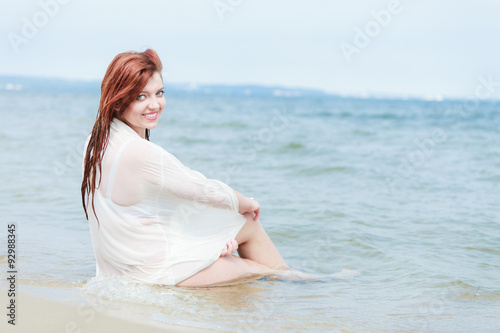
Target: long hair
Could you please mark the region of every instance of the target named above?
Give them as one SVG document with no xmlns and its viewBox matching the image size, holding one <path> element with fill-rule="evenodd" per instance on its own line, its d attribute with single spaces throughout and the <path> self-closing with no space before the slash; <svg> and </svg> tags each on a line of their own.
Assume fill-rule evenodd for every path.
<svg viewBox="0 0 500 333">
<path fill-rule="evenodd" d="M 114 58 L 108 67 L 101 85 L 101 95 L 99 107 L 95 123 L 92 130 L 84 159 L 83 181 L 81 187 L 82 204 L 85 212 L 86 219 L 88 220 L 88 213 L 87 209 L 89 197 L 91 198 L 92 208 L 98 222 L 98 218 L 95 212 L 94 201 L 94 194 L 96 190 L 100 186 L 101 178 L 97 181 L 97 169 L 101 175 L 102 160 L 109 140 L 111 122 L 115 117 L 127 123 L 123 117 L 123 113 L 136 98 L 147 84 L 152 75 L 157 71 L 161 76 L 162 64 L 156 52 L 150 48 L 143 52 L 127 52 L 119 54 Z M 149 140 L 149 129 L 146 129 L 145 138 Z"/>
</svg>

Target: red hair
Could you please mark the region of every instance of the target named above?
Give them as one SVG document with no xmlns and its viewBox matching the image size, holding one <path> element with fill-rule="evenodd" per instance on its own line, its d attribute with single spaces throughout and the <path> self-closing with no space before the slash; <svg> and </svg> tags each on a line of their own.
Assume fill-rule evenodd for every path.
<svg viewBox="0 0 500 333">
<path fill-rule="evenodd" d="M 101 169 L 102 159 L 108 143 L 111 123 L 115 117 L 127 123 L 123 117 L 123 113 L 133 100 L 134 101 L 146 85 L 153 74 L 157 71 L 161 76 L 162 65 L 161 61 L 155 51 L 150 48 L 143 52 L 127 52 L 119 54 L 114 58 L 108 67 L 101 85 L 101 97 L 97 117 L 91 133 L 84 159 L 83 181 L 81 186 L 82 204 L 88 221 L 88 213 L 87 208 L 89 196 L 92 196 L 92 209 L 97 219 L 94 204 L 94 195 L 96 188 L 100 187 L 101 177 L 97 183 L 97 169 L 101 175 Z M 149 140 L 149 129 L 146 129 L 145 138 Z"/>
</svg>

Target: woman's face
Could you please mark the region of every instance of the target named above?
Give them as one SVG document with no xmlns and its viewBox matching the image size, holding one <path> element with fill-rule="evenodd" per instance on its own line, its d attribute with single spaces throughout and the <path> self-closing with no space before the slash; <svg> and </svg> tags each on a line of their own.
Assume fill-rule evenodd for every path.
<svg viewBox="0 0 500 333">
<path fill-rule="evenodd" d="M 134 130 L 143 138 L 145 138 L 145 130 L 155 128 L 158 122 L 159 117 L 165 105 L 164 90 L 162 79 L 159 73 L 155 72 L 151 77 L 146 85 L 140 94 L 125 110 L 122 116 Z"/>
</svg>

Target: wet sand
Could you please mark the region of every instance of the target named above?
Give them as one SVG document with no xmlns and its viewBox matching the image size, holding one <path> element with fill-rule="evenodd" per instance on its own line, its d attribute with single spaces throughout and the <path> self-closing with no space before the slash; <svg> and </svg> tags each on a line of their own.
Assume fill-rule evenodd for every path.
<svg viewBox="0 0 500 333">
<path fill-rule="evenodd" d="M 4 305 L 9 305 L 9 299 L 5 288 L 0 289 L 2 309 L 2 313 L 0 325 L 0 332 L 18 332 L 26 333 L 33 332 L 42 333 L 46 332 L 55 333 L 112 332 L 121 332 L 125 333 L 146 332 L 150 333 L 163 332 L 201 332 L 203 331 L 195 328 L 158 323 L 150 321 L 140 321 L 107 313 L 97 311 L 89 305 L 83 302 L 79 305 L 60 302 L 36 296 L 26 292 L 16 292 L 16 301 L 15 326 L 8 323 L 10 319 L 7 315 L 9 310 Z"/>
</svg>

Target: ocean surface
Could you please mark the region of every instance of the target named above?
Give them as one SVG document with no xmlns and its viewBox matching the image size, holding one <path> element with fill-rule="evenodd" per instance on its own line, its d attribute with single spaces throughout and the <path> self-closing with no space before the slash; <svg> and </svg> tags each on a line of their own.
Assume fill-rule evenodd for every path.
<svg viewBox="0 0 500 333">
<path fill-rule="evenodd" d="M 191 168 L 223 181 L 242 193 L 257 199 L 262 206 L 261 221 L 291 268 L 318 276 L 312 281 L 283 280 L 272 276 L 236 286 L 196 289 L 141 285 L 124 279 L 94 280 L 95 266 L 88 225 L 84 218 L 80 194 L 82 148 L 96 115 L 100 95 L 63 93 L 26 94 L 21 91 L 2 91 L 0 95 L 1 195 L 0 266 L 7 271 L 7 224 L 16 223 L 19 289 L 69 302 L 77 296 L 82 297 L 99 311 L 112 311 L 153 321 L 226 331 L 255 332 L 259 331 L 392 332 L 499 332 L 500 325 L 500 103 L 476 100 L 431 102 L 415 100 L 370 100 L 327 97 L 239 97 L 167 95 L 167 106 L 150 138 Z"/>
</svg>

